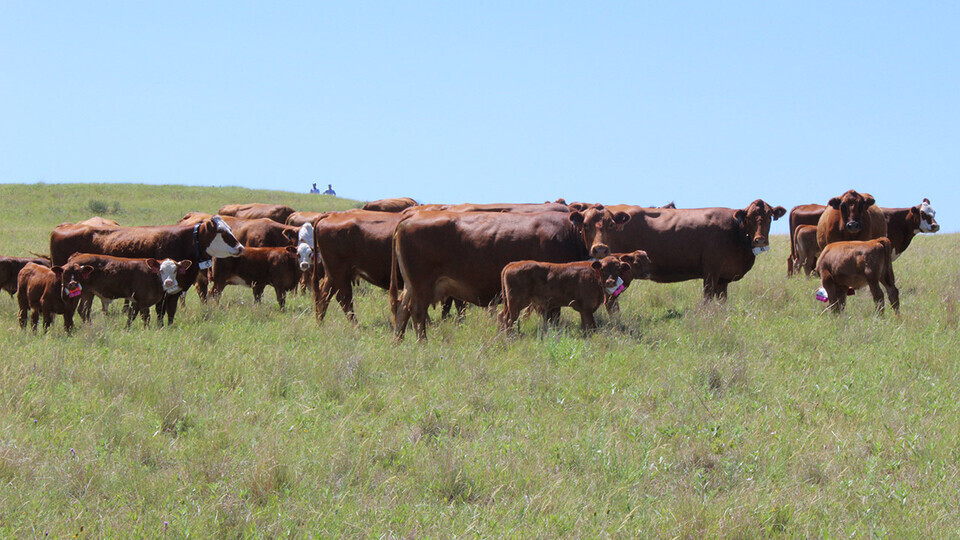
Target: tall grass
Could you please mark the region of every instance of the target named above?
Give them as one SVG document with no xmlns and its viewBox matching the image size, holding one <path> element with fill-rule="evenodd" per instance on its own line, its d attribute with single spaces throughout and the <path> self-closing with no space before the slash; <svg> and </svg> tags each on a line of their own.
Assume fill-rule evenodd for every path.
<svg viewBox="0 0 960 540">
<path fill-rule="evenodd" d="M 960 519 L 960 427 L 955 389 L 960 381 L 960 287 L 958 235 L 920 236 L 894 265 L 902 295 L 902 315 L 876 318 L 869 295 L 861 290 L 842 315 L 822 314 L 813 280 L 785 278 L 786 237 L 774 237 L 773 248 L 744 279 L 731 285 L 727 305 L 701 304 L 699 282 L 666 285 L 638 282 L 625 293 L 619 322 L 599 314 L 602 329 L 585 337 L 574 314 L 565 312 L 561 327 L 543 332 L 535 318 L 522 321 L 518 338 L 498 336 L 493 312 L 470 308 L 465 324 L 434 320 L 428 343 L 393 343 L 385 292 L 361 285 L 355 300 L 361 328 L 355 330 L 334 305 L 320 329 L 314 323 L 310 297 L 293 296 L 282 314 L 269 294 L 263 305 L 253 305 L 250 290 L 230 286 L 219 304 L 201 305 L 193 294 L 172 328 L 125 328 L 121 316 L 95 314 L 93 322 L 67 337 L 59 321 L 48 334 L 35 335 L 17 328 L 15 302 L 0 298 L 0 530 L 8 536 L 89 534 L 109 537 L 179 535 L 494 536 L 954 536 Z M 222 203 L 264 200 L 307 209 L 308 195 L 163 186 L 0 186 L 0 254 L 45 250 L 50 227 L 88 217 L 87 200 L 120 201 L 122 224 L 171 223 L 188 210 L 215 211 Z"/>
</svg>

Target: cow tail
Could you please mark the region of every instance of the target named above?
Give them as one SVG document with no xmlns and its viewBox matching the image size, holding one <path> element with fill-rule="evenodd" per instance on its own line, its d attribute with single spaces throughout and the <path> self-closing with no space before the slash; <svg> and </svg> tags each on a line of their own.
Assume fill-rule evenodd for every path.
<svg viewBox="0 0 960 540">
<path fill-rule="evenodd" d="M 396 326 L 397 309 L 399 302 L 399 291 L 401 278 L 398 257 L 398 235 L 400 228 L 399 223 L 391 239 L 391 266 L 389 291 L 390 299 L 391 319 L 395 328 Z"/>
<path fill-rule="evenodd" d="M 886 254 L 884 262 L 884 270 L 893 282 L 893 271 L 892 267 L 893 255 L 893 251 L 892 242 L 886 236 L 878 238 L 878 241 L 884 248 Z"/>
<path fill-rule="evenodd" d="M 798 255 L 796 251 L 795 244 L 795 235 L 796 237 L 798 227 L 795 222 L 795 217 L 792 210 L 789 215 L 790 245 L 790 262 L 791 268 L 788 269 L 788 271 L 792 272 L 792 266 L 797 259 Z"/>
</svg>

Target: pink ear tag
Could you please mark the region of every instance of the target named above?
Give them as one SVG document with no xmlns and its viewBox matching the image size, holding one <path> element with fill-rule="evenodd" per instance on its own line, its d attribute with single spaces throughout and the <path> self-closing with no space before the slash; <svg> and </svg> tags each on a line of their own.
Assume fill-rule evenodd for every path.
<svg viewBox="0 0 960 540">
<path fill-rule="evenodd" d="M 71 291 L 68 292 L 68 297 L 70 298 L 74 298 L 81 295 L 82 293 L 82 288 L 79 284 L 78 286 L 75 290 Z"/>
<path fill-rule="evenodd" d="M 816 299 L 819 301 L 823 302 L 827 302 L 828 300 L 828 295 L 825 289 L 821 287 L 816 292 Z"/>
<path fill-rule="evenodd" d="M 184 268 L 179 268 L 178 270 L 178 274 L 183 275 L 184 273 L 185 275 L 187 270 Z"/>
</svg>

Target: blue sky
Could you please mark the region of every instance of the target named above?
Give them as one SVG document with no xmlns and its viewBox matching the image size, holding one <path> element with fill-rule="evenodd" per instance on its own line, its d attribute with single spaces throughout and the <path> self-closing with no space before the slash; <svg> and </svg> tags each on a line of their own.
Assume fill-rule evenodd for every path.
<svg viewBox="0 0 960 540">
<path fill-rule="evenodd" d="M 332 184 L 340 196 L 364 200 L 407 195 L 425 202 L 567 201 L 743 207 L 756 198 L 787 207 L 826 200 L 851 188 L 872 193 L 883 206 L 910 206 L 929 196 L 944 230 L 957 231 L 960 118 L 960 2 L 462 2 L 148 3 L 128 2 L 4 2 L 0 24 L 0 182 L 122 182 L 226 185 L 307 192 L 311 183 Z"/>
</svg>

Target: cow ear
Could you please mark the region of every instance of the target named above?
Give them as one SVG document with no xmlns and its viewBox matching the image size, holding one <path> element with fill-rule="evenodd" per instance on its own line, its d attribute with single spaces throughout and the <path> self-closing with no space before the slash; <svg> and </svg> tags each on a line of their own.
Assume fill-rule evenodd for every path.
<svg viewBox="0 0 960 540">
<path fill-rule="evenodd" d="M 159 272 L 161 264 L 157 259 L 153 258 L 149 258 L 146 262 L 147 266 L 155 273 Z"/>
<path fill-rule="evenodd" d="M 931 204 L 928 198 L 924 198 L 922 202 L 928 205 L 930 205 Z"/>
<path fill-rule="evenodd" d="M 920 206 L 914 206 L 909 209 L 908 214 L 908 219 L 919 221 L 921 217 L 921 213 Z"/>
<path fill-rule="evenodd" d="M 586 203 L 578 202 L 573 202 L 575 203 L 570 203 L 568 206 L 572 209 L 576 211 L 582 212 L 588 208 L 588 206 Z"/>
<path fill-rule="evenodd" d="M 629 263 L 623 262 L 622 264 L 621 262 L 620 275 L 622 277 L 629 277 L 631 270 L 631 266 Z"/>
<path fill-rule="evenodd" d="M 622 228 L 624 224 L 630 221 L 631 216 L 625 212 L 617 212 L 614 216 L 614 220 L 615 224 Z"/>
<path fill-rule="evenodd" d="M 60 266 L 54 266 L 50 268 L 53 272 L 59 276 L 63 274 L 63 268 Z"/>
<path fill-rule="evenodd" d="M 93 266 L 85 265 L 80 268 L 82 278 L 84 279 L 88 279 L 93 272 L 94 270 Z"/>
<path fill-rule="evenodd" d="M 294 254 L 298 253 L 297 252 L 297 248 L 293 246 L 286 246 L 285 248 L 286 252 Z"/>
<path fill-rule="evenodd" d="M 837 210 L 840 208 L 841 200 L 839 197 L 833 197 L 835 198 L 831 198 L 828 202 L 828 205 L 832 208 Z"/>
<path fill-rule="evenodd" d="M 742 223 L 746 216 L 746 212 L 741 209 L 736 211 L 734 216 L 738 222 L 738 223 Z"/>
<path fill-rule="evenodd" d="M 871 206 L 875 204 L 875 200 L 874 198 L 869 196 L 865 196 L 864 199 L 864 207 L 866 208 Z"/>
<path fill-rule="evenodd" d="M 600 261 L 593 261 L 591 265 L 591 266 L 595 272 L 599 275 L 602 267 L 602 265 Z"/>
<path fill-rule="evenodd" d="M 777 220 L 782 217 L 786 214 L 786 210 L 783 206 L 779 206 L 773 209 L 773 220 Z"/>
<path fill-rule="evenodd" d="M 293 242 L 296 242 L 299 238 L 299 232 L 294 230 L 284 229 L 282 233 L 284 237 Z"/>
<path fill-rule="evenodd" d="M 635 262 L 635 258 L 633 253 L 628 254 L 622 255 L 618 257 L 621 262 L 629 264 Z"/>
<path fill-rule="evenodd" d="M 191 260 L 183 260 L 177 263 L 177 264 L 179 271 L 183 272 L 190 268 L 193 264 Z"/>
<path fill-rule="evenodd" d="M 212 217 L 202 222 L 199 232 L 203 234 L 213 234 L 217 231 L 217 226 Z"/>
<path fill-rule="evenodd" d="M 574 211 L 569 216 L 570 221 L 580 230 L 583 226 L 584 222 L 584 218 L 583 214 L 579 211 Z"/>
</svg>

